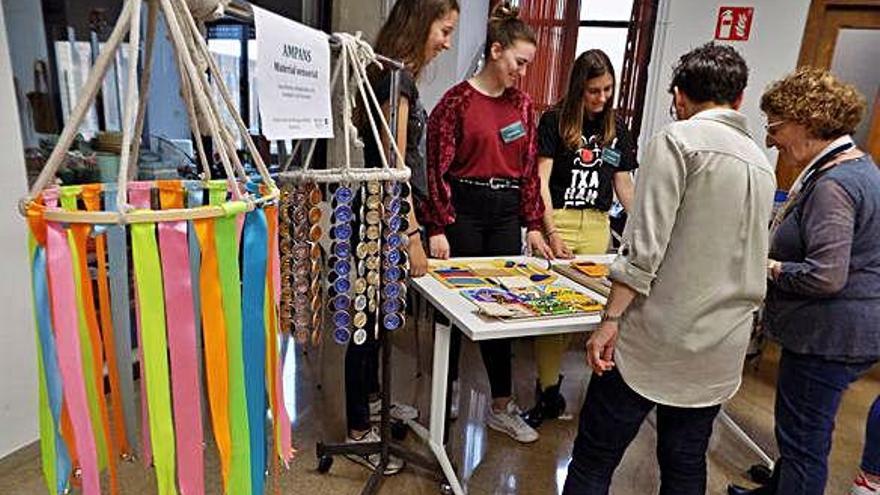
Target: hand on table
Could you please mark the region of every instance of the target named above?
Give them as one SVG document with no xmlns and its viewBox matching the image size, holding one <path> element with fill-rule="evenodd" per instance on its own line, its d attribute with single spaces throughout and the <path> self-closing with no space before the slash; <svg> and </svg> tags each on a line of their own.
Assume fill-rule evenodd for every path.
<svg viewBox="0 0 880 495">
<path fill-rule="evenodd" d="M 448 240 L 445 234 L 437 234 L 429 237 L 429 253 L 432 258 L 441 259 L 448 259 L 450 256 L 450 248 Z"/>
<path fill-rule="evenodd" d="M 564 241 L 561 235 L 554 233 L 549 236 L 549 245 L 555 257 L 562 259 L 570 259 L 574 258 L 574 254 Z"/>
<path fill-rule="evenodd" d="M 599 327 L 591 335 L 586 345 L 586 358 L 587 364 L 596 374 L 600 376 L 606 371 L 613 369 L 615 365 L 613 358 L 615 345 L 619 330 L 617 322 L 605 321 L 600 323 Z"/>
<path fill-rule="evenodd" d="M 555 259 L 553 251 L 545 241 L 542 233 L 537 230 L 532 230 L 527 233 L 527 251 L 534 256 L 541 256 L 548 260 Z"/>
<path fill-rule="evenodd" d="M 417 235 L 415 238 L 411 238 L 407 248 L 410 270 L 410 276 L 415 278 L 420 277 L 426 274 L 428 266 L 427 257 L 423 246 Z"/>
</svg>

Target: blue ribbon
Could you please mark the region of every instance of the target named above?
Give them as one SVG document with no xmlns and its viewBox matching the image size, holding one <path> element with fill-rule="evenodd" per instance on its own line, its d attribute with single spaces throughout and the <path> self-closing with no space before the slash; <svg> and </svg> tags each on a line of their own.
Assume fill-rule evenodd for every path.
<svg viewBox="0 0 880 495">
<path fill-rule="evenodd" d="M 56 493 L 61 494 L 66 492 L 71 469 L 71 461 L 64 441 L 61 434 L 62 387 L 61 376 L 57 358 L 56 345 L 51 320 L 46 261 L 45 248 L 37 245 L 34 255 L 32 274 L 38 335 L 48 398 L 54 425 L 54 440 L 56 451 Z"/>
<path fill-rule="evenodd" d="M 107 226 L 107 240 L 111 302 L 111 311 L 119 373 L 123 412 L 127 439 L 132 448 L 139 444 L 137 434 L 138 430 L 137 417 L 140 408 L 136 402 L 132 367 L 133 361 L 132 352 L 128 257 L 126 233 L 123 226 L 115 224 Z M 104 201 L 106 211 L 117 211 L 116 184 L 104 184 Z"/>
<path fill-rule="evenodd" d="M 243 249 L 243 280 L 242 301 L 244 370 L 251 452 L 251 468 L 252 494 L 262 494 L 264 489 L 264 474 L 266 467 L 265 419 L 266 405 L 266 359 L 265 324 L 264 317 L 268 252 L 268 229 L 265 214 L 262 209 L 257 208 L 246 215 L 242 239 Z"/>
</svg>

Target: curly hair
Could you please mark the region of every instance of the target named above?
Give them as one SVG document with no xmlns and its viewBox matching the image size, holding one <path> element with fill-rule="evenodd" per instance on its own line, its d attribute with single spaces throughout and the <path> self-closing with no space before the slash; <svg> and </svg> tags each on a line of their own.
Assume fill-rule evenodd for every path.
<svg viewBox="0 0 880 495">
<path fill-rule="evenodd" d="M 738 99 L 747 85 L 748 75 L 748 67 L 742 56 L 733 48 L 729 46 L 710 42 L 696 48 L 681 56 L 674 68 L 669 90 L 671 95 L 676 87 L 697 103 L 713 102 L 717 104 L 732 104 Z"/>
<path fill-rule="evenodd" d="M 863 117 L 866 107 L 865 97 L 852 85 L 840 80 L 827 70 L 804 67 L 778 81 L 771 83 L 761 97 L 760 108 L 766 114 L 805 126 L 809 134 L 818 139 L 834 139 L 844 135 L 853 133 Z"/>
</svg>

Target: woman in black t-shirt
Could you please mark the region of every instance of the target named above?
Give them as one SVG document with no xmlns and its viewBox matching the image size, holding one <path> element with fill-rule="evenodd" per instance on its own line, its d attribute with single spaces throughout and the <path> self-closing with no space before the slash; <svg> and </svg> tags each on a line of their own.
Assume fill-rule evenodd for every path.
<svg viewBox="0 0 880 495">
<path fill-rule="evenodd" d="M 630 133 L 624 124 L 616 118 L 613 103 L 615 76 L 613 66 L 604 51 L 595 49 L 584 52 L 576 59 L 570 76 L 569 91 L 557 105 L 545 112 L 540 121 L 538 131 L 538 162 L 542 197 L 545 205 L 544 231 L 554 255 L 560 258 L 570 258 L 577 254 L 605 254 L 611 241 L 608 213 L 616 197 L 627 211 L 630 207 L 634 189 L 631 171 L 637 168 L 634 146 Z M 569 340 L 562 336 L 538 337 L 535 342 L 539 376 L 537 406 L 528 412 L 527 421 L 535 427 L 544 419 L 557 417 L 565 410 L 565 402 L 559 392 L 562 377 L 559 373 L 561 358 Z"/>
</svg>

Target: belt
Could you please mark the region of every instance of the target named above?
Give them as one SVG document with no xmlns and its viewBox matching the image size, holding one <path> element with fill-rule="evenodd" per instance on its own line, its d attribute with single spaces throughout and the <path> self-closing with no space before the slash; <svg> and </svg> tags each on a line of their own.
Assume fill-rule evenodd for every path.
<svg viewBox="0 0 880 495">
<path fill-rule="evenodd" d="M 458 183 L 489 188 L 493 190 L 506 189 L 520 189 L 520 179 L 502 178 L 490 178 L 486 179 L 476 178 L 467 178 L 451 177 L 451 180 Z"/>
</svg>

